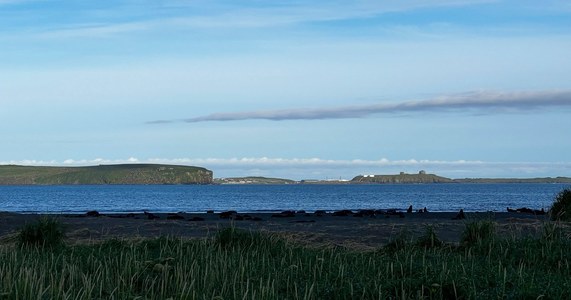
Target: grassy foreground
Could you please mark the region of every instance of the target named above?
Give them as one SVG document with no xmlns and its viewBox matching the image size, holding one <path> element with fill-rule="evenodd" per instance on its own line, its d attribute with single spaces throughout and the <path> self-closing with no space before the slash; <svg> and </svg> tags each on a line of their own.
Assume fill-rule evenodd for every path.
<svg viewBox="0 0 571 300">
<path fill-rule="evenodd" d="M 46 247 L 9 244 L 0 245 L 0 299 L 266 299 L 454 299 L 488 299 L 499 298 L 522 299 L 571 299 L 571 242 L 555 225 L 546 224 L 543 235 L 534 239 L 498 239 L 493 233 L 493 222 L 480 222 L 468 224 L 460 246 L 443 245 L 429 228 L 421 239 L 412 241 L 401 235 L 377 252 L 357 252 L 339 248 L 316 249 L 299 246 L 273 235 L 227 229 L 220 232 L 214 240 L 184 240 L 166 237 L 148 240 L 132 241 L 111 240 L 95 244 Z"/>
</svg>

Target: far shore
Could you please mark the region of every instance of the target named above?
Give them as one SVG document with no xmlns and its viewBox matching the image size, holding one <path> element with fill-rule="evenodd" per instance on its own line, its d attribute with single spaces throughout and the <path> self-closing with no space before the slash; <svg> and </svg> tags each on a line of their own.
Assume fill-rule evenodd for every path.
<svg viewBox="0 0 571 300">
<path fill-rule="evenodd" d="M 545 215 L 536 215 L 528 213 L 508 212 L 465 212 L 465 219 L 455 219 L 459 212 L 397 213 L 374 215 L 358 215 L 354 212 L 335 215 L 331 213 L 320 214 L 299 212 L 277 213 L 175 213 L 97 214 L 93 212 L 89 214 L 22 214 L 7 212 L 0 212 L 0 242 L 14 238 L 19 228 L 40 218 L 47 216 L 58 218 L 65 227 L 67 240 L 71 243 L 89 243 L 114 238 L 124 239 L 149 238 L 163 236 L 171 236 L 185 238 L 209 238 L 222 228 L 235 227 L 250 231 L 272 232 L 283 236 L 295 242 L 312 246 L 337 246 L 355 249 L 372 250 L 384 245 L 399 235 L 405 234 L 411 238 L 421 236 L 429 226 L 433 227 L 442 241 L 455 244 L 459 242 L 466 223 L 479 220 L 489 220 L 495 222 L 497 232 L 500 236 L 508 238 L 514 236 L 534 236 L 541 233 L 542 227 L 550 219 Z"/>
</svg>

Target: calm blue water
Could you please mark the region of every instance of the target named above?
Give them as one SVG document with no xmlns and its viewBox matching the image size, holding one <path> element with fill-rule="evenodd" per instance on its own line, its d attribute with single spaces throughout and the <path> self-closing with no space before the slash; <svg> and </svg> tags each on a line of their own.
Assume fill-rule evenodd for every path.
<svg viewBox="0 0 571 300">
<path fill-rule="evenodd" d="M 462 208 L 466 211 L 505 211 L 506 207 L 548 208 L 557 193 L 567 186 L 562 184 L 400 184 L 396 185 L 177 185 L 173 185 L 69 186 L 0 186 L 0 211 L 33 213 L 84 212 L 90 210 L 97 210 L 101 212 L 140 212 L 144 210 L 156 212 L 196 212 L 234 210 L 242 212 L 263 211 L 278 211 L 290 209 L 311 211 L 319 209 L 329 210 L 350 209 L 406 209 L 411 203 L 415 209 L 427 207 L 429 211 L 456 211 Z"/>
</svg>

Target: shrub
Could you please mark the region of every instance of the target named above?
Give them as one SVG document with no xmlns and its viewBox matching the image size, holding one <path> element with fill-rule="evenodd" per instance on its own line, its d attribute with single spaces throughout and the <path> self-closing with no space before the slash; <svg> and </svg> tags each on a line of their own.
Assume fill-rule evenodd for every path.
<svg viewBox="0 0 571 300">
<path fill-rule="evenodd" d="M 59 246 L 63 243 L 64 233 L 63 227 L 60 221 L 52 217 L 43 217 L 33 223 L 27 224 L 22 228 L 20 230 L 18 234 L 18 244 L 21 246 L 28 246 L 51 247 Z"/>
<path fill-rule="evenodd" d="M 560 192 L 556 196 L 552 205 L 550 209 L 550 216 L 552 220 L 571 221 L 571 189 L 565 189 Z"/>
<path fill-rule="evenodd" d="M 408 248 L 411 248 L 411 246 L 415 246 L 410 243 L 412 239 L 411 237 L 411 233 L 405 229 L 406 230 L 401 230 L 395 237 L 391 237 L 388 243 L 381 248 L 381 252 L 382 251 L 389 253 L 395 253 L 399 251 L 402 251 Z"/>
<path fill-rule="evenodd" d="M 489 242 L 493 240 L 495 235 L 495 224 L 491 221 L 477 221 L 475 222 L 467 223 L 464 232 L 462 233 L 461 242 L 463 245 L 470 246 Z"/>
<path fill-rule="evenodd" d="M 439 247 L 443 245 L 443 243 L 438 237 L 433 226 L 427 226 L 426 229 L 425 234 L 418 239 L 417 244 L 418 246 L 426 248 L 432 248 Z"/>
</svg>

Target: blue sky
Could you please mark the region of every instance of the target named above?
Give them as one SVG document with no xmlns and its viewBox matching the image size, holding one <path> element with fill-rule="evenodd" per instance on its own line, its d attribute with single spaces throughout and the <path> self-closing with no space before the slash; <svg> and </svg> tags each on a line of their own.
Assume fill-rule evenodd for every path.
<svg viewBox="0 0 571 300">
<path fill-rule="evenodd" d="M 504 177 L 571 176 L 571 117 L 571 4 L 567 1 L 481 1 L 473 0 L 375 1 L 96 1 L 0 0 L 0 164 L 61 165 L 88 165 L 104 163 L 147 162 L 199 165 L 213 170 L 216 177 L 255 175 L 295 178 L 349 178 L 359 174 L 384 174 L 424 170 L 450 177 Z"/>
</svg>

